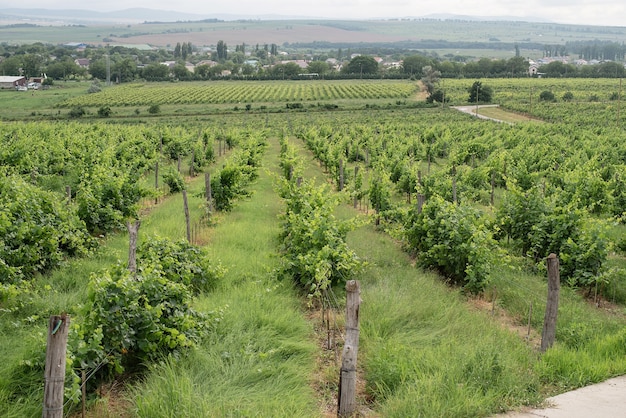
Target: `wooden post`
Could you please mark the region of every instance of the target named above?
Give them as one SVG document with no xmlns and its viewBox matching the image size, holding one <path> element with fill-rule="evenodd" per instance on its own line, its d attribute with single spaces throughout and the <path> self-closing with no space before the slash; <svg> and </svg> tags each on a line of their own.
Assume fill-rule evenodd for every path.
<svg viewBox="0 0 626 418">
<path fill-rule="evenodd" d="M 531 328 L 532 312 L 533 306 L 533 302 L 531 299 L 529 310 L 528 320 L 527 333 L 527 334 L 526 338 L 528 342 L 530 339 Z"/>
<path fill-rule="evenodd" d="M 340 159 L 339 162 L 339 191 L 342 191 L 344 187 L 344 164 L 343 159 Z"/>
<path fill-rule="evenodd" d="M 494 206 L 495 188 L 495 172 L 492 171 L 491 176 L 491 189 L 490 202 L 491 206 Z"/>
<path fill-rule="evenodd" d="M 137 220 L 132 223 L 128 222 L 126 223 L 129 234 L 129 251 L 128 270 L 133 273 L 136 273 L 136 252 L 138 231 L 140 226 L 141 220 Z"/>
<path fill-rule="evenodd" d="M 558 309 L 560 285 L 559 260 L 555 254 L 550 254 L 547 259 L 548 277 L 548 294 L 545 317 L 542 333 L 541 349 L 542 353 L 552 346 L 555 340 L 556 330 L 556 325 Z"/>
<path fill-rule="evenodd" d="M 177 170 L 180 174 L 181 170 L 181 165 L 182 159 L 181 155 L 178 155 L 177 168 Z"/>
<path fill-rule="evenodd" d="M 346 307 L 346 337 L 342 357 L 342 362 L 339 385 L 338 410 L 338 416 L 350 416 L 356 411 L 356 370 L 358 353 L 359 337 L 359 321 L 360 293 L 360 286 L 358 281 L 351 280 L 346 283 L 347 300 Z"/>
<path fill-rule="evenodd" d="M 45 370 L 45 381 L 43 411 L 42 418 L 63 418 L 63 411 L 64 389 L 66 362 L 66 349 L 70 318 L 66 313 L 61 315 L 54 315 L 50 317 L 49 322 L 47 342 Z"/>
<path fill-rule="evenodd" d="M 458 203 L 457 202 L 457 193 L 456 174 L 456 169 L 454 165 L 453 165 L 451 173 L 452 177 L 452 199 L 454 204 Z"/>
<path fill-rule="evenodd" d="M 211 178 L 210 173 L 206 172 L 208 173 L 205 173 L 205 197 L 209 208 L 209 212 L 213 210 L 212 203 L 212 197 Z"/>
<path fill-rule="evenodd" d="M 425 202 L 425 196 L 421 193 L 417 195 L 417 204 L 418 214 L 420 214 L 422 212 L 423 206 Z"/>
<path fill-rule="evenodd" d="M 191 242 L 191 233 L 190 218 L 188 205 L 187 192 L 188 191 L 184 190 L 182 192 L 183 197 L 184 209 L 186 224 L 186 234 L 187 240 L 190 244 Z"/>
<path fill-rule="evenodd" d="M 86 418 L 86 379 L 86 374 L 85 369 L 81 369 L 81 391 L 82 415 L 81 413 L 82 418 Z"/>
<path fill-rule="evenodd" d="M 358 197 L 357 195 L 360 190 L 355 190 L 355 192 L 353 202 L 353 206 L 356 210 L 358 201 Z M 356 183 L 357 177 L 359 170 L 359 166 L 355 166 L 354 169 L 354 173 L 355 185 Z"/>
<path fill-rule="evenodd" d="M 158 202 L 158 198 L 159 180 L 159 162 L 158 159 L 155 163 L 155 194 L 157 194 L 155 197 L 155 204 L 159 203 Z"/>
</svg>

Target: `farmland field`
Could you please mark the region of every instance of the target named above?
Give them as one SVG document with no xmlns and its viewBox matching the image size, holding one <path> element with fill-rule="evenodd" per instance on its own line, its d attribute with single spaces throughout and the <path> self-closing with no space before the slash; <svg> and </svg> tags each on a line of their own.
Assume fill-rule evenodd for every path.
<svg viewBox="0 0 626 418">
<path fill-rule="evenodd" d="M 167 84 L 137 84 L 123 85 L 97 93 L 74 98 L 62 103 L 64 107 L 79 106 L 95 107 L 100 106 L 142 106 L 154 104 L 234 104 L 268 102 L 308 102 L 332 100 L 377 99 L 406 99 L 415 95 L 420 90 L 416 82 L 398 81 L 384 82 L 374 81 L 321 81 L 267 82 L 256 82 L 242 83 L 222 82 Z"/>
<path fill-rule="evenodd" d="M 480 120 L 441 105 L 425 105 L 416 82 L 386 80 L 181 83 L 116 86 L 88 95 L 86 86 L 38 91 L 36 97 L 1 91 L 0 98 L 11 105 L 0 128 L 0 353 L 0 408 L 9 417 L 40 416 L 47 316 L 66 311 L 72 317 L 64 404 L 72 413 L 81 410 L 80 375 L 87 372 L 87 416 L 155 417 L 190 416 L 334 416 L 343 339 L 345 280 L 358 279 L 361 284 L 361 335 L 357 401 L 360 414 L 385 417 L 485 416 L 539 403 L 547 396 L 626 373 L 626 135 L 621 124 L 619 80 L 483 79 L 494 91 L 493 102 L 520 116 L 513 125 Z M 560 256 L 562 285 L 555 344 L 540 356 L 538 351 L 546 302 L 545 257 L 552 251 Z M 471 80 L 444 80 L 441 86 L 452 104 L 466 104 Z M 136 273 L 129 271 L 127 221 L 141 220 Z M 208 205 L 204 172 L 209 174 L 213 202 Z M 191 228 L 186 228 L 182 202 L 187 199 Z M 540 93 L 552 90 L 557 101 L 540 101 Z M 88 113 L 70 119 L 69 111 L 84 106 Z M 97 116 L 97 107 L 112 106 L 109 117 Z M 160 112 L 146 113 L 146 106 L 161 104 Z"/>
</svg>

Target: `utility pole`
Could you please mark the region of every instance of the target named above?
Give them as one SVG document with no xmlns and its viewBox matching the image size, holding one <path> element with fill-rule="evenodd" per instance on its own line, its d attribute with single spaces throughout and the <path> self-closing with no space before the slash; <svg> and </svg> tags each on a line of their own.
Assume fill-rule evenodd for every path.
<svg viewBox="0 0 626 418">
<path fill-rule="evenodd" d="M 109 54 L 107 54 L 105 55 L 106 59 L 106 85 L 109 86 L 110 86 L 111 82 L 110 81 L 111 70 L 110 65 L 110 59 Z"/>
</svg>

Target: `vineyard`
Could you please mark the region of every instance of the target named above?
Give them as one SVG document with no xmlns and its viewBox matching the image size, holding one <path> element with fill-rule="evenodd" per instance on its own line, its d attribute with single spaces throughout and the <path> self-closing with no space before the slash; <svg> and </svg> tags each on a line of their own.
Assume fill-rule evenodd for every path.
<svg viewBox="0 0 626 418">
<path fill-rule="evenodd" d="M 142 106 L 156 104 L 220 104 L 343 100 L 347 109 L 302 108 L 268 112 L 236 112 L 208 117 L 169 114 L 134 120 L 4 123 L 0 128 L 0 352 L 0 408 L 9 417 L 41 416 L 47 317 L 66 311 L 71 317 L 64 401 L 65 412 L 79 413 L 85 388 L 87 416 L 159 417 L 188 416 L 327 416 L 336 413 L 346 280 L 359 279 L 361 290 L 358 414 L 381 416 L 485 416 L 540 403 L 546 396 L 626 373 L 626 138 L 619 119 L 620 87 L 615 80 L 481 80 L 494 89 L 494 101 L 506 109 L 545 122 L 509 124 L 480 120 L 447 107 L 367 106 L 378 99 L 413 101 L 418 88 L 415 82 L 364 81 L 178 84 L 115 87 L 63 101 L 61 107 Z M 546 257 L 553 252 L 560 258 L 562 287 L 555 346 L 540 354 L 538 346 L 546 304 Z M 452 104 L 467 103 L 469 80 L 445 80 L 442 86 Z M 133 222 L 140 229 L 135 263 L 131 263 L 128 232 Z M 554 92 L 555 102 L 538 98 L 543 91 Z"/>
<path fill-rule="evenodd" d="M 309 102 L 330 100 L 375 99 L 407 99 L 418 92 L 417 84 L 405 81 L 391 82 L 381 82 L 373 81 L 357 82 L 348 79 L 347 81 L 323 81 L 257 82 L 241 83 L 225 82 L 166 84 L 135 84 L 120 86 L 100 92 L 75 98 L 61 104 L 66 107 L 79 106 L 95 107 L 102 106 L 141 106 L 155 104 L 208 104 L 278 102 L 301 101 Z"/>
</svg>

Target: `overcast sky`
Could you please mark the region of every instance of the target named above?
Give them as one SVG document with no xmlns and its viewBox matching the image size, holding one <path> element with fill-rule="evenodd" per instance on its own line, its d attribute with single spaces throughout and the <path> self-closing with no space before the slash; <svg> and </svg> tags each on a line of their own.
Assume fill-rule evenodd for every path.
<svg viewBox="0 0 626 418">
<path fill-rule="evenodd" d="M 403 17 L 417 17 L 437 13 L 446 13 L 479 16 L 506 16 L 517 17 L 521 19 L 532 17 L 562 23 L 621 26 L 626 26 L 626 0 L 438 0 L 434 1 L 414 0 L 263 0 L 200 1 L 196 0 L 134 0 L 130 1 L 118 0 L 65 0 L 61 2 L 53 2 L 41 0 L 21 0 L 17 2 L 6 0 L 0 0 L 0 8 L 28 8 L 81 9 L 101 11 L 113 11 L 136 7 L 204 14 L 227 14 L 248 15 L 252 17 L 262 17 L 266 15 L 279 15 L 349 19 Z"/>
</svg>

